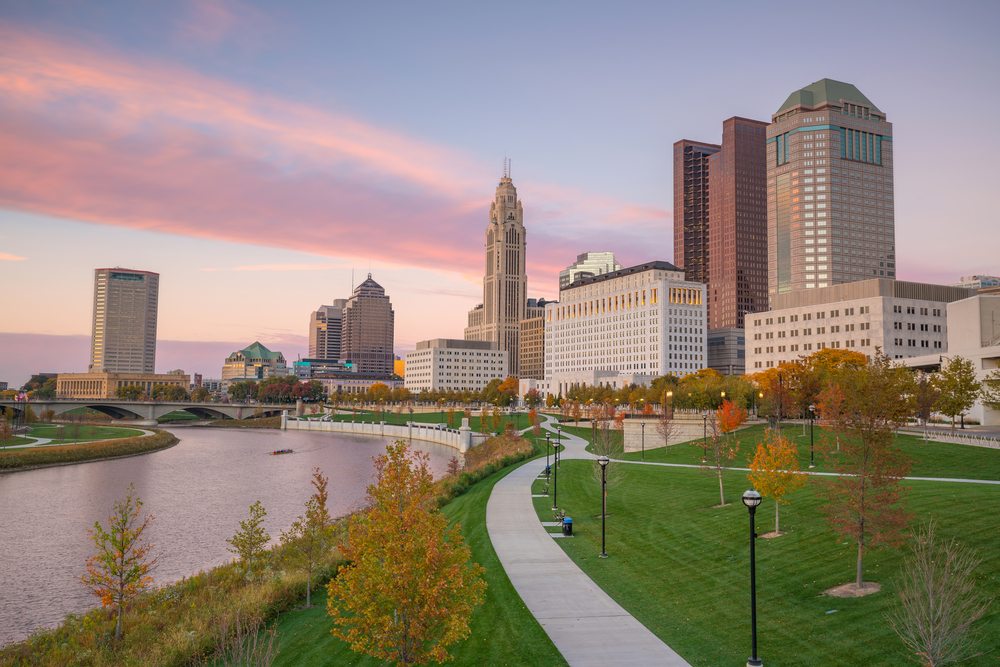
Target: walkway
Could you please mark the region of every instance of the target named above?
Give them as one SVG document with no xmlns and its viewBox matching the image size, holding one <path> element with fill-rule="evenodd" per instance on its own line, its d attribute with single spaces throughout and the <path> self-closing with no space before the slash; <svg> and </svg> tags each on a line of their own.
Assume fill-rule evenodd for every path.
<svg viewBox="0 0 1000 667">
<path fill-rule="evenodd" d="M 574 563 L 541 524 L 532 502 L 531 485 L 544 470 L 544 460 L 534 459 L 497 482 L 488 501 L 486 519 L 488 534 L 499 559 L 516 591 L 571 667 L 643 666 L 652 665 L 679 667 L 689 664 L 614 601 Z M 588 459 L 593 456 L 585 451 L 586 440 L 563 433 L 564 458 Z M 556 433 L 547 421 L 542 428 Z"/>
<path fill-rule="evenodd" d="M 51 438 L 38 438 L 33 442 L 7 446 L 6 449 L 25 449 L 47 445 L 55 440 Z M 110 438 L 102 440 L 95 440 L 91 441 L 83 440 L 78 443 L 72 443 L 62 442 L 61 445 L 74 444 L 90 444 L 102 442 L 112 439 L 119 439 L 117 438 Z M 141 431 L 141 436 L 153 435 L 155 431 L 133 427 L 129 427 L 133 430 Z M 33 436 L 20 436 L 30 438 Z"/>
</svg>

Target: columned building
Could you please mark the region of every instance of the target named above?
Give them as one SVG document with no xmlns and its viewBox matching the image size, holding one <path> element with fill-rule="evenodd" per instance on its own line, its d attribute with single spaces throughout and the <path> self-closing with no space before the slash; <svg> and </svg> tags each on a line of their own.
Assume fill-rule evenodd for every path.
<svg viewBox="0 0 1000 667">
<path fill-rule="evenodd" d="M 526 243 L 526 232 L 523 222 L 523 208 L 505 165 L 504 174 L 496 190 L 495 199 L 490 208 L 486 237 L 486 256 L 483 286 L 483 303 L 469 312 L 468 325 L 464 333 L 464 339 L 496 342 L 498 350 L 509 352 L 510 374 L 518 377 L 520 322 L 527 318 L 526 275 L 525 261 Z"/>
<path fill-rule="evenodd" d="M 768 233 L 768 289 L 771 305 L 780 294 L 878 278 L 894 278 L 896 262 L 893 193 L 892 127 L 885 114 L 852 84 L 824 79 L 792 93 L 774 115 L 767 129 Z"/>
<path fill-rule="evenodd" d="M 90 372 L 153 374 L 155 366 L 159 274 L 150 272 L 115 268 L 95 269 L 95 280 L 92 331 L 91 357 L 89 368 Z"/>
<path fill-rule="evenodd" d="M 359 372 L 389 375 L 394 375 L 394 314 L 389 297 L 385 293 L 384 288 L 374 281 L 369 273 L 367 279 L 357 287 L 343 308 L 341 336 L 341 358 L 352 365 L 353 369 Z"/>
</svg>

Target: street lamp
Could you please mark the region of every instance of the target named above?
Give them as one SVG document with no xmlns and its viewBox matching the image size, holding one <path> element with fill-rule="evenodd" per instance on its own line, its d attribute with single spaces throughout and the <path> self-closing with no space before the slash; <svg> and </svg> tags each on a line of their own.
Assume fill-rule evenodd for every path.
<svg viewBox="0 0 1000 667">
<path fill-rule="evenodd" d="M 757 490 L 746 490 L 742 497 L 742 501 L 748 508 L 750 519 L 750 558 L 751 580 L 751 614 L 752 636 L 752 656 L 748 659 L 747 667 L 762 667 L 762 662 L 757 656 L 756 609 L 755 584 L 755 542 L 756 536 L 754 522 L 756 508 L 761 502 L 761 497 Z"/>
<path fill-rule="evenodd" d="M 759 419 L 759 401 L 755 407 L 755 417 Z M 761 402 L 763 399 L 763 393 L 762 391 L 758 393 L 758 396 Z"/>
<path fill-rule="evenodd" d="M 558 467 L 559 466 L 555 466 L 554 474 L 553 479 L 553 505 L 551 509 L 554 511 L 558 511 L 557 496 Z M 555 451 L 556 462 L 558 459 L 558 447 Z"/>
<path fill-rule="evenodd" d="M 609 462 L 609 458 L 603 455 L 598 458 L 602 473 L 602 550 L 598 557 L 607 559 L 605 536 L 606 511 L 607 507 L 606 480 L 606 468 Z"/>
<path fill-rule="evenodd" d="M 707 410 L 703 412 L 703 464 L 707 459 L 707 417 L 708 413 Z"/>
<path fill-rule="evenodd" d="M 672 391 L 668 391 L 666 395 L 669 401 L 670 407 L 670 418 L 672 419 L 673 414 L 672 405 L 672 399 L 673 393 Z"/>
<path fill-rule="evenodd" d="M 814 457 L 814 439 L 813 435 L 815 412 L 816 408 L 814 404 L 808 407 L 810 414 L 810 468 L 815 468 Z"/>
<path fill-rule="evenodd" d="M 642 459 L 644 462 L 644 430 L 645 422 L 643 421 L 639 423 L 641 423 L 642 431 L 641 441 L 642 455 Z"/>
<path fill-rule="evenodd" d="M 559 448 L 561 445 L 561 436 L 562 426 L 557 424 L 558 438 L 559 442 L 557 447 L 555 457 L 555 464 L 558 469 L 561 463 L 561 452 Z"/>
<path fill-rule="evenodd" d="M 546 473 L 547 481 L 551 474 L 551 469 L 549 465 L 549 458 L 550 438 L 550 434 L 546 432 Z"/>
</svg>

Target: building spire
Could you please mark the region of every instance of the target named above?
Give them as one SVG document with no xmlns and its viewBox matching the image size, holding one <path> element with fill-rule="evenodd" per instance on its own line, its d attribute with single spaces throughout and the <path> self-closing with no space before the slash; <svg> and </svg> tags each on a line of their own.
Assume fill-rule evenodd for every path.
<svg viewBox="0 0 1000 667">
<path fill-rule="evenodd" d="M 507 159 L 505 155 L 504 159 L 503 174 L 503 178 L 507 178 Z"/>
</svg>

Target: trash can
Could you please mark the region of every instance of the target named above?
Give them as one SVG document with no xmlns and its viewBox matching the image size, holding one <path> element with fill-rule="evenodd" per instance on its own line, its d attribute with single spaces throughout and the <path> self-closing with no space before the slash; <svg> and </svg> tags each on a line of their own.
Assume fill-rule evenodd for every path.
<svg viewBox="0 0 1000 667">
<path fill-rule="evenodd" d="M 563 536 L 573 536 L 573 522 L 571 518 L 563 518 L 562 532 Z"/>
<path fill-rule="evenodd" d="M 546 466 L 544 473 L 547 478 L 551 476 L 551 468 L 550 466 Z"/>
</svg>

